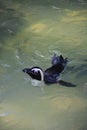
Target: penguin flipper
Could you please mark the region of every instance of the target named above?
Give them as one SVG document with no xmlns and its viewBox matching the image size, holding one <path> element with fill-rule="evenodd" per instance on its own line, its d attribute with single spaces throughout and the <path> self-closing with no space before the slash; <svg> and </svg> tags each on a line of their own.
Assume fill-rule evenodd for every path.
<svg viewBox="0 0 87 130">
<path fill-rule="evenodd" d="M 52 61 L 51 62 L 53 66 L 59 64 L 63 65 L 65 67 L 68 61 L 68 58 L 63 58 L 63 56 L 62 55 L 58 56 L 55 54 L 54 55 L 52 58 Z"/>
<path fill-rule="evenodd" d="M 58 83 L 63 86 L 68 87 L 76 87 L 76 85 L 69 82 L 63 81 L 64 80 L 59 80 Z"/>
</svg>

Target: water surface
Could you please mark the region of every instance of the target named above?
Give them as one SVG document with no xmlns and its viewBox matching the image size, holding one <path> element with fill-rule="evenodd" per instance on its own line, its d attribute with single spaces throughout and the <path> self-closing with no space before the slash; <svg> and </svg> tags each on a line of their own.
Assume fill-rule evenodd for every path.
<svg viewBox="0 0 87 130">
<path fill-rule="evenodd" d="M 87 130 L 87 28 L 87 5 L 86 0 L 70 1 L 62 1 L 44 0 L 44 2 L 40 0 L 36 1 L 29 1 L 25 0 L 25 2 L 19 0 L 13 1 L 12 0 L 4 1 L 0 0 L 0 130 Z M 29 76 L 25 75 L 21 70 L 26 67 L 37 66 L 41 67 L 45 70 L 47 67 L 51 66 L 51 58 L 54 53 L 61 54 L 65 57 L 69 57 L 69 62 L 66 69 L 62 75 L 62 79 L 77 85 L 76 87 L 66 87 L 56 84 L 48 86 L 43 83 L 38 84 L 37 87 L 33 85 Z"/>
</svg>

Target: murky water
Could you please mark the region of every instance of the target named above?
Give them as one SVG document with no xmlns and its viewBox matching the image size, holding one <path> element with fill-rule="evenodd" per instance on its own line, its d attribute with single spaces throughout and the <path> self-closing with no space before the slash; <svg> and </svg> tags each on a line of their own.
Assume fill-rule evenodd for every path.
<svg viewBox="0 0 87 130">
<path fill-rule="evenodd" d="M 87 0 L 69 1 L 58 1 L 48 0 L 40 1 L 42 0 L 30 1 L 27 0 L 23 1 L 18 0 L 13 1 L 11 0 L 5 1 L 0 0 L 0 130 L 87 130 Z M 51 65 L 51 58 L 54 53 L 61 54 L 65 57 L 69 57 L 69 62 L 62 76 L 63 81 L 68 81 L 77 85 L 77 87 L 66 87 L 56 84 L 48 86 L 42 83 L 38 84 L 37 87 L 33 85 L 29 76 L 25 75 L 21 70 L 26 67 L 37 66 L 41 67 L 45 70 L 47 68 Z"/>
</svg>

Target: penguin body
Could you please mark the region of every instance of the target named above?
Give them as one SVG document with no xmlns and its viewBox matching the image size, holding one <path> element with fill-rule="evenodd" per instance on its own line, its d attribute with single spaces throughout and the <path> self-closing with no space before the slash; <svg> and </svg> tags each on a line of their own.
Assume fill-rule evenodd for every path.
<svg viewBox="0 0 87 130">
<path fill-rule="evenodd" d="M 66 65 L 68 60 L 67 59 L 66 57 L 65 59 L 61 56 L 63 55 L 58 56 L 55 54 L 52 59 L 52 66 L 48 68 L 44 71 L 39 67 L 37 67 L 27 68 L 23 69 L 23 72 L 27 73 L 32 79 L 35 79 L 40 81 L 44 81 L 45 84 L 51 84 L 59 82 L 58 81 L 58 79 L 61 73 L 64 69 Z"/>
</svg>

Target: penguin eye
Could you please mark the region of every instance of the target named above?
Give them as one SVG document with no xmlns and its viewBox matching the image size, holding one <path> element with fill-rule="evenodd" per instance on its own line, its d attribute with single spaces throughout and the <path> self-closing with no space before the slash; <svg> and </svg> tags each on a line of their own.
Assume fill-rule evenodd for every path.
<svg viewBox="0 0 87 130">
<path fill-rule="evenodd" d="M 34 72 L 36 71 L 32 70 L 33 73 L 36 73 Z"/>
</svg>

